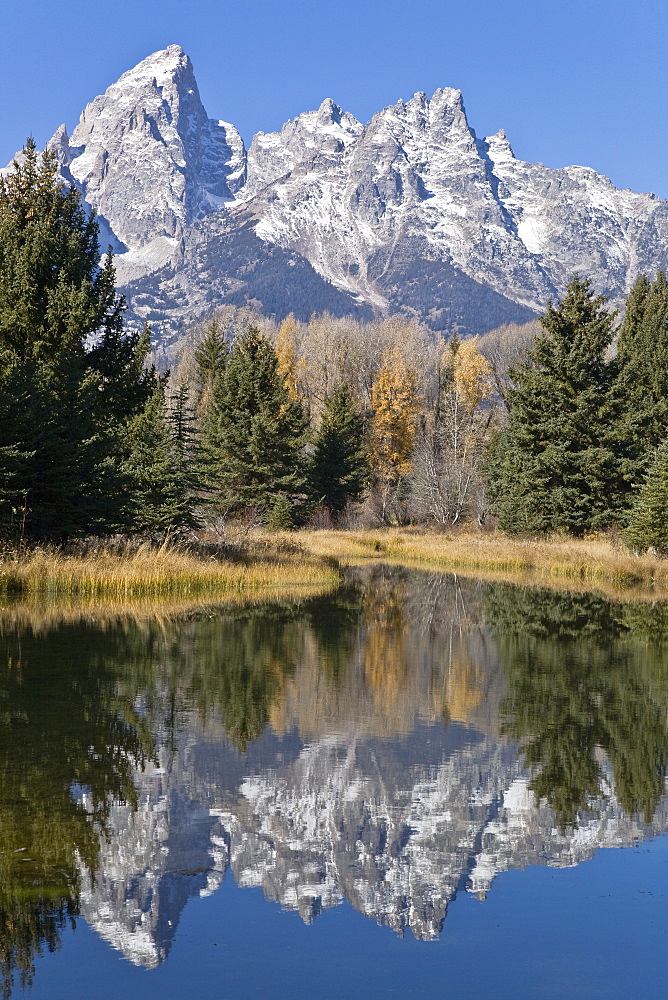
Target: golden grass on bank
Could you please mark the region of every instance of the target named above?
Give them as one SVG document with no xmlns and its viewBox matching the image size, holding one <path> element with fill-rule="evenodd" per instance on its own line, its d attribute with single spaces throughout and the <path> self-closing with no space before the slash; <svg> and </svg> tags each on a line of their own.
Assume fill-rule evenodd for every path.
<svg viewBox="0 0 668 1000">
<path fill-rule="evenodd" d="M 100 551 L 78 555 L 71 555 L 39 550 L 19 556 L 8 556 L 0 561 L 0 594 L 13 595 L 73 596 L 89 598 L 103 598 L 123 601 L 142 598 L 197 596 L 271 591 L 278 592 L 293 587 L 331 587 L 338 583 L 339 575 L 335 566 L 321 557 L 301 551 L 297 546 L 276 546 L 274 552 L 268 544 L 257 544 L 255 553 L 252 547 L 240 558 L 208 557 L 164 546 L 160 548 L 144 545 L 131 552 Z"/>
<path fill-rule="evenodd" d="M 668 561 L 649 555 L 638 556 L 614 545 L 607 537 L 597 536 L 580 540 L 572 539 L 525 540 L 509 538 L 497 533 L 471 532 L 437 534 L 404 529 L 387 529 L 352 532 L 342 531 L 305 531 L 299 533 L 299 542 L 314 555 L 335 558 L 344 564 L 353 565 L 371 561 L 398 564 L 414 568 L 453 571 L 518 582 L 544 583 L 560 581 L 575 584 L 578 589 L 590 587 L 632 591 L 637 598 L 641 590 L 646 597 L 668 597 Z"/>
<path fill-rule="evenodd" d="M 578 589 L 599 589 L 614 597 L 649 600 L 668 597 L 668 561 L 649 555 L 636 557 L 605 538 L 534 540 L 511 539 L 496 533 L 473 532 L 429 533 L 410 528 L 360 531 L 316 530 L 253 536 L 230 550 L 229 558 L 219 552 L 210 556 L 165 545 L 160 548 L 148 545 L 120 552 L 102 548 L 72 555 L 40 550 L 20 555 L 8 553 L 0 560 L 0 602 L 7 610 L 18 598 L 44 601 L 72 599 L 78 614 L 82 601 L 95 616 L 104 604 L 109 613 L 137 611 L 143 602 L 148 614 L 158 613 L 153 601 L 182 610 L 208 599 L 273 600 L 294 591 L 296 597 L 326 591 L 341 582 L 337 564 L 351 566 L 380 562 L 418 569 L 455 572 L 492 580 Z"/>
</svg>

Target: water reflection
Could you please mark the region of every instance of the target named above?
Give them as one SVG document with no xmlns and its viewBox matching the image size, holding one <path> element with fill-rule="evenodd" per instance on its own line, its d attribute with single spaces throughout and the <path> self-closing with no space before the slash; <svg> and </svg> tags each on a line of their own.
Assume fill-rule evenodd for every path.
<svg viewBox="0 0 668 1000">
<path fill-rule="evenodd" d="M 136 776 L 153 753 L 153 736 L 131 701 L 120 692 L 118 681 L 124 670 L 126 637 L 124 632 L 118 637 L 99 629 L 65 625 L 52 627 L 45 636 L 27 629 L 0 634 L 0 962 L 5 997 L 9 995 L 13 973 L 26 985 L 31 979 L 35 957 L 43 947 L 54 949 L 66 920 L 78 912 L 82 873 L 95 877 L 100 861 L 100 838 L 106 828 L 113 799 L 137 803 Z M 73 658 L 72 649 L 78 647 L 80 654 Z"/>
<path fill-rule="evenodd" d="M 668 752 L 667 617 L 665 606 L 614 604 L 600 597 L 458 579 L 452 576 L 377 569 L 354 574 L 333 596 L 233 610 L 202 609 L 173 621 L 88 620 L 4 625 L 0 638 L 0 960 L 6 997 L 13 977 L 28 983 L 40 949 L 57 947 L 63 926 L 80 914 L 131 961 L 150 968 L 165 961 L 187 899 L 216 891 L 229 868 L 240 885 L 261 886 L 267 897 L 299 912 L 307 922 L 343 899 L 379 922 L 429 940 L 440 933 L 449 903 L 460 890 L 485 895 L 498 872 L 531 864 L 572 865 L 591 856 L 597 847 L 625 844 L 668 828 L 665 771 Z"/>
<path fill-rule="evenodd" d="M 662 633 L 665 610 L 612 604 L 592 594 L 570 595 L 505 585 L 491 589 L 485 600 L 487 621 L 494 627 L 508 690 L 502 709 L 508 720 L 501 731 L 520 741 L 521 751 L 533 774 L 530 789 L 554 808 L 560 826 L 576 825 L 583 812 L 598 808 L 598 798 L 610 783 L 622 808 L 627 815 L 641 814 L 649 824 L 665 791 L 666 763 L 668 755 L 668 660 L 664 643 L 650 638 Z"/>
</svg>

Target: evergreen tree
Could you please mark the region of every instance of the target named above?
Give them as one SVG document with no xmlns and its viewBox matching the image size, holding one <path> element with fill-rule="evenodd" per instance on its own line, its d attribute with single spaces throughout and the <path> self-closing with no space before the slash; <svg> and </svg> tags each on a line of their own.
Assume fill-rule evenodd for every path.
<svg viewBox="0 0 668 1000">
<path fill-rule="evenodd" d="M 191 528 L 199 525 L 193 509 L 197 505 L 196 482 L 185 456 L 184 445 L 185 437 L 179 442 L 170 423 L 166 408 L 164 379 L 159 379 L 144 409 L 130 423 L 127 436 L 128 448 L 125 470 L 134 485 L 132 520 L 136 530 L 149 532 L 156 531 L 160 532 L 173 528 Z"/>
<path fill-rule="evenodd" d="M 224 370 L 214 381 L 209 416 L 205 424 L 205 447 L 210 461 L 215 503 L 223 511 L 234 513 L 252 510 L 268 513 L 275 505 L 284 506 L 287 498 L 295 517 L 305 500 L 305 479 L 302 453 L 306 424 L 300 400 L 291 397 L 279 372 L 275 349 L 258 329 L 251 326 L 234 343 Z"/>
<path fill-rule="evenodd" d="M 605 359 L 612 337 L 613 315 L 605 309 L 605 300 L 594 295 L 589 281 L 575 276 L 570 282 L 564 299 L 556 309 L 550 304 L 541 322 L 546 333 L 536 339 L 528 361 L 510 371 L 514 384 L 508 393 L 509 419 L 502 431 L 488 468 L 492 506 L 500 527 L 508 532 L 566 530 L 576 535 L 610 524 L 623 506 L 628 474 L 620 454 L 617 433 L 618 406 L 614 397 L 614 367 Z"/>
<path fill-rule="evenodd" d="M 25 535 L 38 539 L 62 539 L 72 535 L 117 529 L 124 521 L 117 497 L 127 491 L 120 469 L 120 440 L 124 424 L 145 402 L 151 380 L 143 368 L 148 342 L 147 336 L 124 336 L 122 328 L 123 301 L 115 295 L 113 265 L 109 254 L 103 267 L 99 267 L 98 227 L 93 215 L 87 216 L 76 190 L 58 182 L 56 157 L 48 151 L 40 157 L 30 139 L 20 159 L 0 182 L 0 449 L 5 467 L 13 464 L 5 501 L 13 508 L 23 507 Z"/>
<path fill-rule="evenodd" d="M 334 515 L 341 514 L 348 502 L 359 500 L 363 494 L 369 479 L 369 463 L 367 451 L 364 445 L 364 418 L 352 395 L 348 386 L 344 384 L 334 390 L 326 400 L 321 424 L 315 439 L 315 446 L 310 468 L 310 477 L 312 493 L 315 500 L 324 503 Z"/>
<path fill-rule="evenodd" d="M 627 543 L 633 550 L 642 552 L 652 548 L 662 555 L 668 555 L 668 440 L 665 440 L 656 451 L 644 481 L 633 502 L 625 535 Z"/>
<path fill-rule="evenodd" d="M 25 500 L 21 493 L 25 477 L 26 466 L 31 456 L 23 452 L 16 442 L 18 438 L 17 429 L 13 420 L 15 407 L 11 396 L 7 390 L 8 381 L 5 377 L 4 385 L 0 385 L 0 442 L 6 442 L 0 445 L 0 538 L 21 537 L 25 512 L 24 508 Z M 27 403 L 25 396 L 20 402 L 25 407 Z M 14 389 L 20 395 L 19 385 L 15 385 Z M 0 371 L 3 364 L 0 360 Z"/>
<path fill-rule="evenodd" d="M 198 433 L 196 422 L 195 410 L 190 401 L 190 386 L 188 381 L 184 379 L 179 381 L 174 391 L 169 398 L 168 419 L 174 443 L 184 463 L 195 460 L 198 447 Z"/>
<path fill-rule="evenodd" d="M 184 498 L 193 511 L 207 503 L 210 491 L 209 472 L 207 457 L 202 445 L 200 430 L 195 407 L 192 401 L 192 391 L 188 380 L 181 380 L 169 399 L 167 409 L 167 421 L 172 436 L 178 473 L 184 492 Z"/>
<path fill-rule="evenodd" d="M 617 346 L 617 363 L 618 369 L 617 388 L 623 413 L 619 432 L 631 465 L 631 477 L 637 481 L 645 471 L 655 449 L 663 441 L 668 423 L 668 284 L 665 273 L 660 270 L 652 283 L 643 274 L 639 277 L 628 296 L 623 323 L 620 328 Z"/>
<path fill-rule="evenodd" d="M 215 317 L 209 325 L 204 337 L 194 352 L 197 388 L 197 407 L 200 412 L 205 412 L 210 402 L 214 381 L 221 375 L 225 365 L 228 353 L 228 349 L 223 331 L 222 332 Z"/>
</svg>

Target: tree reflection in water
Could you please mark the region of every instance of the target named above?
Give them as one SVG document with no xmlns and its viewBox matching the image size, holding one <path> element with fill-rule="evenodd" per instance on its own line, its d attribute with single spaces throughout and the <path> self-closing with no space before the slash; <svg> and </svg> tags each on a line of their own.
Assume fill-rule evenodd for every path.
<svg viewBox="0 0 668 1000">
<path fill-rule="evenodd" d="M 330 596 L 237 609 L 200 609 L 176 619 L 58 621 L 0 625 L 0 963 L 5 998 L 15 977 L 29 984 L 39 952 L 58 947 L 61 931 L 78 913 L 83 871 L 94 883 L 107 822 L 113 803 L 134 803 L 140 769 L 165 749 L 175 757 L 195 718 L 203 731 L 221 729 L 238 755 L 247 755 L 269 727 L 277 734 L 297 733 L 302 744 L 335 732 L 363 740 L 401 743 L 419 721 L 443 727 L 451 719 L 493 739 L 517 740 L 531 773 L 532 792 L 552 807 L 563 830 L 612 791 L 627 814 L 641 814 L 649 823 L 664 792 L 668 749 L 668 613 L 663 605 L 614 603 L 600 596 L 466 580 L 450 574 L 427 574 L 379 567 L 351 573 L 347 583 Z M 426 764 L 413 749 L 409 767 Z M 496 662 L 501 664 L 505 693 L 499 707 L 502 686 Z"/>
<path fill-rule="evenodd" d="M 501 731 L 520 742 L 524 757 L 533 774 L 531 787 L 538 798 L 544 798 L 554 808 L 560 826 L 576 825 L 579 813 L 592 807 L 606 787 L 601 750 L 609 762 L 617 800 L 628 815 L 640 814 L 649 823 L 664 791 L 668 750 L 668 648 L 662 640 L 666 613 L 664 606 L 614 604 L 595 594 L 574 594 L 499 584 L 488 591 L 485 603 L 487 621 L 493 627 L 507 683 L 507 695 L 500 709 L 506 720 Z"/>
<path fill-rule="evenodd" d="M 77 913 L 81 864 L 95 873 L 100 836 L 111 801 L 134 799 L 133 773 L 153 752 L 152 736 L 130 700 L 119 695 L 118 682 L 127 653 L 125 628 L 107 629 L 66 624 L 38 633 L 29 628 L 0 632 L 0 964 L 5 998 L 9 995 L 14 972 L 25 986 L 31 981 L 35 958 L 44 946 L 55 950 L 64 924 Z M 73 785 L 85 791 L 85 797 L 72 796 Z"/>
</svg>

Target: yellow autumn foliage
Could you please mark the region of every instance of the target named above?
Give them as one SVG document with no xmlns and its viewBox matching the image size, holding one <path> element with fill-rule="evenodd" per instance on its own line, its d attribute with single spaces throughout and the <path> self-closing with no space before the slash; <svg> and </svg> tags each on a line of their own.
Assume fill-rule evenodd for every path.
<svg viewBox="0 0 668 1000">
<path fill-rule="evenodd" d="M 373 412 L 371 428 L 371 461 L 377 473 L 384 479 L 392 480 L 409 474 L 411 466 L 410 460 L 415 442 L 416 426 L 416 417 L 420 410 L 416 375 L 399 349 L 395 346 L 386 354 L 371 389 L 371 407 Z"/>
<path fill-rule="evenodd" d="M 278 371 L 285 385 L 289 395 L 293 399 L 300 398 L 299 384 L 300 380 L 300 362 L 298 358 L 296 342 L 296 333 L 297 325 L 293 314 L 289 314 L 282 323 L 276 337 L 275 348 L 278 364 Z"/>
<path fill-rule="evenodd" d="M 386 718 L 392 717 L 408 683 L 410 657 L 406 647 L 407 629 L 403 611 L 405 595 L 402 587 L 396 587 L 390 580 L 378 586 L 377 592 L 369 595 L 366 610 L 366 620 L 368 632 L 363 663 L 365 679 L 372 695 L 376 712 Z"/>
<path fill-rule="evenodd" d="M 483 399 L 489 398 L 493 391 L 492 371 L 489 362 L 479 351 L 477 342 L 479 338 L 475 337 L 458 343 L 452 357 L 453 382 L 460 404 L 464 406 L 467 411 L 471 413 L 477 408 Z M 448 346 L 446 352 L 452 349 Z"/>
</svg>

